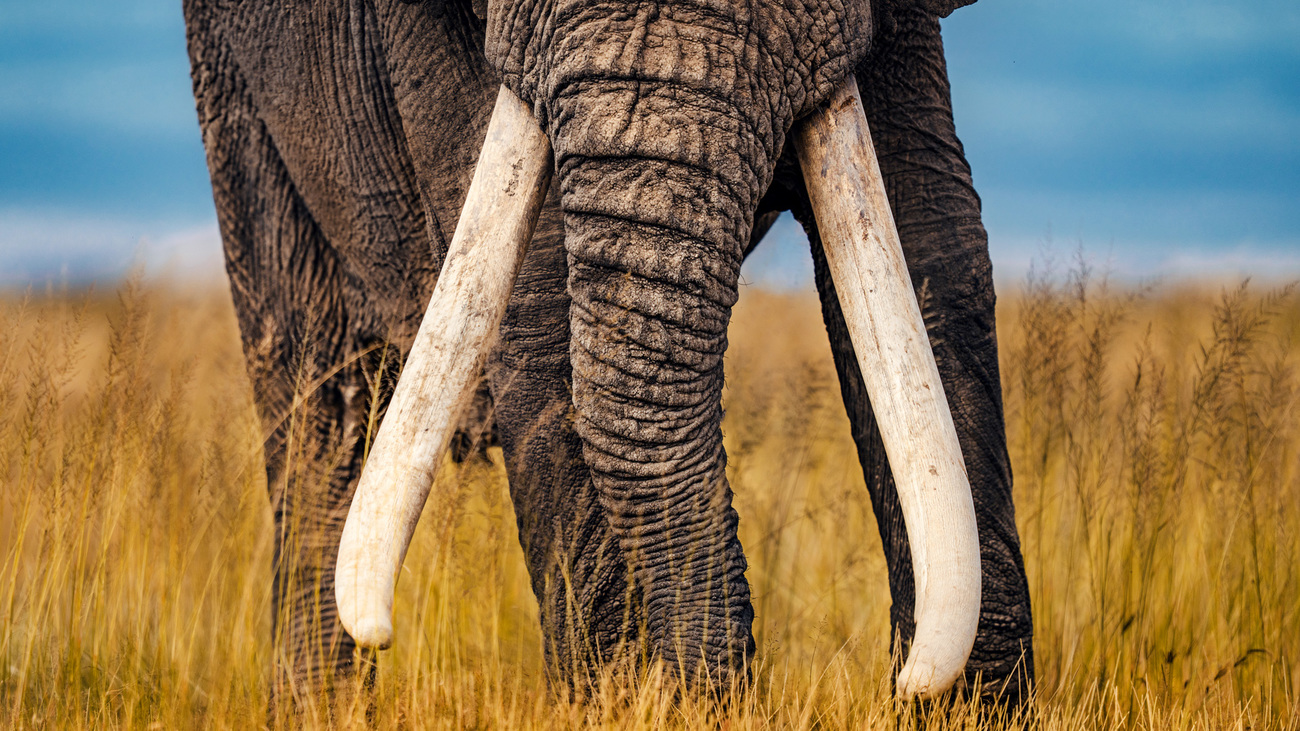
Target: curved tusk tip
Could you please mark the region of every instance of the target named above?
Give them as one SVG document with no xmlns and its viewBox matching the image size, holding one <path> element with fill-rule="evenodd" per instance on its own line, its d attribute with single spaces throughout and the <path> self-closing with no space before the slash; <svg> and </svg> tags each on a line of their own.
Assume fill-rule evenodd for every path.
<svg viewBox="0 0 1300 731">
<path fill-rule="evenodd" d="M 379 650 L 388 649 L 392 643 L 392 622 L 386 619 L 366 618 L 356 622 L 351 626 L 347 628 L 356 643 L 360 647 Z"/>
<path fill-rule="evenodd" d="M 910 657 L 897 677 L 896 686 L 898 695 L 905 700 L 920 699 L 928 699 L 938 696 L 952 687 L 961 671 L 961 666 L 958 666 L 956 673 L 943 671 L 930 662 Z"/>
</svg>

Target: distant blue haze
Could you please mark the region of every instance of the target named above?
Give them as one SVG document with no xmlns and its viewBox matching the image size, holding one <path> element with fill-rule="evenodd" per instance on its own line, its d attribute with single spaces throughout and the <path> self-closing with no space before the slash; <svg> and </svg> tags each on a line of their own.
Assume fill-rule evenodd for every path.
<svg viewBox="0 0 1300 731">
<path fill-rule="evenodd" d="M 1108 265 L 1121 277 L 1254 275 L 1269 278 L 1300 277 L 1300 4 L 1293 0 L 1096 0 L 1086 3 L 1046 0 L 983 0 L 943 21 L 957 122 L 981 195 L 999 279 L 1018 279 L 1045 245 L 1064 255 L 1081 243 L 1099 267 Z M 138 258 L 151 268 L 192 276 L 219 276 L 220 254 L 206 171 L 191 99 L 179 0 L 45 0 L 39 3 L 0 0 L 0 286 L 113 279 Z M 751 284 L 806 286 L 810 269 L 797 226 L 786 218 L 744 272 Z"/>
</svg>

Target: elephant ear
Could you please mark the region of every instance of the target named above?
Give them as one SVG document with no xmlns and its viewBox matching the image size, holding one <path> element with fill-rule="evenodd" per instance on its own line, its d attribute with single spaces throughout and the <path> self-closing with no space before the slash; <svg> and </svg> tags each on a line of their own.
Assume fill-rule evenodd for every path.
<svg viewBox="0 0 1300 731">
<path fill-rule="evenodd" d="M 876 36 L 892 36 L 898 31 L 898 16 L 912 12 L 915 7 L 927 13 L 931 13 L 938 17 L 948 17 L 955 9 L 974 3 L 976 0 L 871 0 L 873 32 Z"/>
<path fill-rule="evenodd" d="M 946 17 L 958 8 L 974 3 L 976 0 L 914 0 L 918 5 L 940 17 Z"/>
</svg>

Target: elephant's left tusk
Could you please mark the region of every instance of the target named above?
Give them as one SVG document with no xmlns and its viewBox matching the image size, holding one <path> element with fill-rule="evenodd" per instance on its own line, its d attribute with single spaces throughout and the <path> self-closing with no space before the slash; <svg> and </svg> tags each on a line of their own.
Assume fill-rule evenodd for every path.
<svg viewBox="0 0 1300 731">
<path fill-rule="evenodd" d="M 499 93 L 479 160 L 441 274 L 359 481 L 342 536 L 336 569 L 335 592 L 341 623 L 361 647 L 386 648 L 392 642 L 392 607 L 397 576 L 458 417 L 471 395 L 485 349 L 496 332 L 543 203 L 552 169 L 550 144 L 527 106 L 503 85 Z"/>
<path fill-rule="evenodd" d="M 915 584 L 915 638 L 897 681 L 899 695 L 929 697 L 947 690 L 961 674 L 973 646 L 981 605 L 981 575 L 977 525 L 962 454 L 923 320 L 914 295 L 854 77 L 850 74 L 826 106 L 805 119 L 794 137 L 828 263 L 896 483 L 911 549 Z"/>
</svg>

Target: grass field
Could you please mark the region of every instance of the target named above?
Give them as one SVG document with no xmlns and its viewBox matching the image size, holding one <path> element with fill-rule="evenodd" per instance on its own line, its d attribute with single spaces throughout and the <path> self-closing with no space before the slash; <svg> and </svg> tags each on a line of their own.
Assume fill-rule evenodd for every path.
<svg viewBox="0 0 1300 731">
<path fill-rule="evenodd" d="M 1039 688 L 1036 717 L 1042 728 L 1300 728 L 1300 296 L 1258 288 L 1164 287 L 1143 293 L 1107 290 L 1078 274 L 1030 280 L 999 303 L 1003 374 L 1019 521 L 1034 605 Z M 249 728 L 265 724 L 270 656 L 270 520 L 255 416 L 227 295 L 129 286 L 117 294 L 8 297 L 0 306 L 0 728 Z M 399 583 L 396 648 L 382 655 L 370 722 L 375 728 L 464 727 L 911 727 L 917 720 L 889 700 L 888 595 L 881 553 L 814 298 L 750 291 L 737 308 L 728 363 L 726 444 L 755 601 L 758 653 L 754 689 L 722 710 L 679 698 L 652 672 L 634 687 L 610 682 L 596 699 L 582 704 L 558 698 L 545 685 L 536 618 L 501 469 L 480 464 L 444 470 Z M 970 727 L 973 716 L 956 708 L 930 726 Z M 359 726 L 365 715 L 344 708 L 336 723 Z"/>
</svg>

